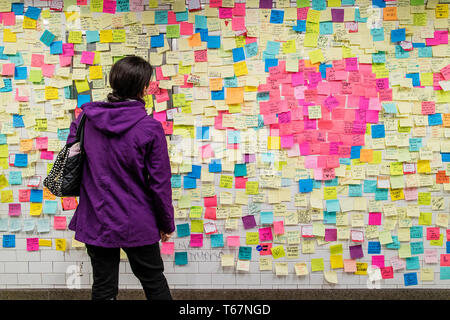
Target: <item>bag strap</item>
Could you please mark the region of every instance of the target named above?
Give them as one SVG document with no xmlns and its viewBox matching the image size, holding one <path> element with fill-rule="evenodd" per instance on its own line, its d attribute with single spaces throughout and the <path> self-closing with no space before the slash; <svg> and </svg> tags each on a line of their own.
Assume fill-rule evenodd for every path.
<svg viewBox="0 0 450 320">
<path fill-rule="evenodd" d="M 82 116 L 81 120 L 80 120 L 76 135 L 77 141 L 80 141 L 80 149 L 84 151 L 84 125 L 86 118 L 84 113 L 80 116 Z"/>
</svg>

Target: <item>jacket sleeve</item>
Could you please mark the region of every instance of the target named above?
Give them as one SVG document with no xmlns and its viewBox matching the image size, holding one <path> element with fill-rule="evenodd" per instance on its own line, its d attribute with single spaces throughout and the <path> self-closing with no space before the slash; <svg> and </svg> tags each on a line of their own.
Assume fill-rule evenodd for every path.
<svg viewBox="0 0 450 320">
<path fill-rule="evenodd" d="M 174 209 L 172 203 L 171 174 L 171 170 L 170 163 L 165 135 L 162 125 L 158 121 L 158 125 L 154 132 L 154 139 L 146 145 L 146 151 L 145 164 L 149 174 L 149 187 L 155 210 L 155 214 L 159 229 L 164 232 L 171 233 L 175 231 L 174 218 Z"/>
<path fill-rule="evenodd" d="M 76 119 L 73 120 L 70 126 L 69 134 L 67 140 L 66 139 L 66 144 L 71 143 L 75 141 L 77 129 L 81 119 L 83 112 L 81 112 Z"/>
</svg>

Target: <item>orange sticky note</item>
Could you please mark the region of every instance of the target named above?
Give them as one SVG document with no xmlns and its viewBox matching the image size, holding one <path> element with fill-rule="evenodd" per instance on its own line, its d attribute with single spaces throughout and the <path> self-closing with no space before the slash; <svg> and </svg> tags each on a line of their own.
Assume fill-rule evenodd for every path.
<svg viewBox="0 0 450 320">
<path fill-rule="evenodd" d="M 371 149 L 361 149 L 360 152 L 360 162 L 372 162 L 373 160 L 373 150 Z"/>
<path fill-rule="evenodd" d="M 213 91 L 217 91 L 222 90 L 223 84 L 222 78 L 211 78 L 210 81 L 209 86 L 210 84 L 210 90 Z"/>
<path fill-rule="evenodd" d="M 386 21 L 394 21 L 398 20 L 397 15 L 397 7 L 390 6 L 388 7 L 383 8 L 383 20 Z"/>
<path fill-rule="evenodd" d="M 443 126 L 446 127 L 450 127 L 450 113 L 444 113 L 442 119 L 443 117 Z"/>
<path fill-rule="evenodd" d="M 244 99 L 244 91 L 243 87 L 235 87 L 237 88 L 232 87 L 228 87 L 227 89 L 226 87 L 226 101 L 225 99 L 226 104 L 236 104 L 243 103 Z"/>
<path fill-rule="evenodd" d="M 200 33 L 195 33 L 190 37 L 188 38 L 188 42 L 189 46 L 194 47 L 202 46 L 201 45 L 201 40 Z"/>
</svg>

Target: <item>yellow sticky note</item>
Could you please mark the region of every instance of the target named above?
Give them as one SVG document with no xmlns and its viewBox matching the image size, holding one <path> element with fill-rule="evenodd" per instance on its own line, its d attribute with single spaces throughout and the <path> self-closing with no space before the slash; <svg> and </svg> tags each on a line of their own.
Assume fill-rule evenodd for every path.
<svg viewBox="0 0 450 320">
<path fill-rule="evenodd" d="M 52 242 L 51 239 L 39 239 L 39 245 L 40 247 L 44 246 L 46 247 L 50 247 L 52 246 Z"/>
<path fill-rule="evenodd" d="M 307 13 L 307 17 L 306 21 L 309 22 L 318 23 L 316 24 L 320 23 L 320 19 L 321 11 L 309 9 Z"/>
<path fill-rule="evenodd" d="M 257 232 L 246 232 L 246 244 L 249 245 L 254 245 L 259 243 L 259 233 Z"/>
<path fill-rule="evenodd" d="M 278 150 L 280 149 L 281 141 L 279 136 L 269 136 L 268 139 L 268 149 L 273 150 Z"/>
<path fill-rule="evenodd" d="M 108 30 L 100 30 L 100 43 L 108 43 L 113 42 L 113 35 L 112 30 L 106 29 Z"/>
<path fill-rule="evenodd" d="M 344 266 L 343 261 L 343 256 L 341 255 L 331 255 L 330 258 L 330 264 L 332 269 L 336 269 L 345 267 Z"/>
<path fill-rule="evenodd" d="M 57 251 L 66 251 L 66 239 L 55 239 L 55 247 Z"/>
<path fill-rule="evenodd" d="M 23 22 L 23 26 L 22 24 L 23 29 L 36 29 L 37 25 L 37 20 L 32 19 L 27 17 L 24 17 Z"/>
<path fill-rule="evenodd" d="M 390 175 L 403 175 L 403 163 L 401 162 L 391 162 L 390 165 Z"/>
<path fill-rule="evenodd" d="M 9 185 L 9 183 L 7 179 L 4 175 L 0 175 L 0 189 L 2 189 Z"/>
<path fill-rule="evenodd" d="M 1 202 L 4 203 L 8 203 L 13 202 L 13 191 L 11 190 L 2 190 L 0 195 L 1 197 Z"/>
<path fill-rule="evenodd" d="M 432 223 L 432 213 L 430 212 L 420 212 L 420 215 L 418 220 L 418 224 L 421 225 L 431 225 Z"/>
<path fill-rule="evenodd" d="M 317 49 L 309 52 L 309 56 L 312 64 L 315 64 L 321 62 L 325 60 L 321 49 Z"/>
<path fill-rule="evenodd" d="M 16 42 L 17 40 L 16 34 L 9 29 L 4 29 L 3 32 L 3 41 L 6 42 Z"/>
<path fill-rule="evenodd" d="M 221 175 L 220 180 L 219 186 L 222 188 L 232 188 L 233 186 L 233 177 L 231 176 Z"/>
<path fill-rule="evenodd" d="M 420 173 L 430 173 L 431 171 L 430 161 L 428 160 L 418 160 L 417 165 L 417 172 Z"/>
<path fill-rule="evenodd" d="M 196 233 L 203 233 L 203 220 L 191 220 L 191 232 Z"/>
<path fill-rule="evenodd" d="M 324 200 L 328 200 L 337 199 L 337 191 L 336 187 L 324 187 Z"/>
<path fill-rule="evenodd" d="M 71 43 L 78 44 L 82 43 L 82 32 L 80 31 L 71 31 L 69 32 L 68 43 Z"/>
<path fill-rule="evenodd" d="M 90 80 L 101 79 L 103 78 L 102 66 L 100 65 L 96 66 L 90 66 L 89 69 L 89 76 Z"/>
<path fill-rule="evenodd" d="M 335 245 L 331 245 L 330 248 L 330 253 L 331 255 L 335 255 L 342 254 L 343 253 L 343 249 L 342 244 L 339 244 Z"/>
<path fill-rule="evenodd" d="M 293 40 L 289 40 L 284 43 L 283 44 L 282 48 L 282 52 L 286 54 L 289 53 L 295 53 L 296 51 L 296 43 L 294 38 Z"/>
<path fill-rule="evenodd" d="M 53 100 L 58 99 L 58 88 L 54 87 L 46 86 L 45 89 L 45 99 L 48 100 Z"/>
<path fill-rule="evenodd" d="M 274 259 L 277 259 L 285 256 L 285 254 L 284 247 L 281 245 L 274 247 L 271 248 L 271 252 Z"/>
<path fill-rule="evenodd" d="M 125 29 L 114 29 L 112 32 L 112 42 L 115 43 L 122 43 L 126 41 L 126 33 Z"/>
<path fill-rule="evenodd" d="M 76 88 L 78 93 L 84 92 L 90 90 L 89 84 L 87 80 L 86 79 L 84 80 L 74 80 Z"/>
<path fill-rule="evenodd" d="M 234 72 L 236 76 L 240 76 L 247 75 L 248 73 L 248 71 L 247 66 L 245 61 L 241 61 L 233 64 Z"/>
<path fill-rule="evenodd" d="M 319 36 L 319 33 L 316 33 L 308 32 L 305 34 L 304 45 L 306 47 L 317 47 L 318 40 Z"/>
<path fill-rule="evenodd" d="M 356 264 L 357 271 L 353 274 L 358 275 L 366 275 L 367 273 L 367 271 L 368 263 L 364 263 L 358 262 Z"/>
<path fill-rule="evenodd" d="M 33 216 L 39 216 L 41 214 L 42 210 L 42 203 L 32 203 L 34 202 L 30 203 L 30 215 Z"/>
<path fill-rule="evenodd" d="M 443 246 L 443 244 L 444 234 L 442 233 L 441 232 L 439 240 L 430 240 L 430 245 L 437 246 Z"/>
<path fill-rule="evenodd" d="M 247 181 L 246 184 L 246 194 L 251 195 L 257 195 L 259 192 L 259 182 L 257 181 Z"/>
</svg>

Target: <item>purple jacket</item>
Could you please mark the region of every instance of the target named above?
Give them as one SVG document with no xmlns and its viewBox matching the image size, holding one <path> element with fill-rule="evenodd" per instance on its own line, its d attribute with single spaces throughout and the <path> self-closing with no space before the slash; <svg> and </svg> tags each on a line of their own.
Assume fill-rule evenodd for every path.
<svg viewBox="0 0 450 320">
<path fill-rule="evenodd" d="M 86 114 L 84 147 L 86 154 L 78 206 L 69 225 L 69 229 L 75 231 L 75 239 L 84 243 L 104 247 L 132 247 L 153 244 L 160 240 L 159 230 L 169 233 L 174 232 L 174 212 L 172 204 L 171 171 L 165 135 L 161 123 L 147 115 L 143 100 L 129 100 L 121 102 L 92 102 L 81 105 L 82 113 Z M 81 118 L 81 114 L 71 124 L 67 143 L 74 141 L 78 125 Z"/>
</svg>

